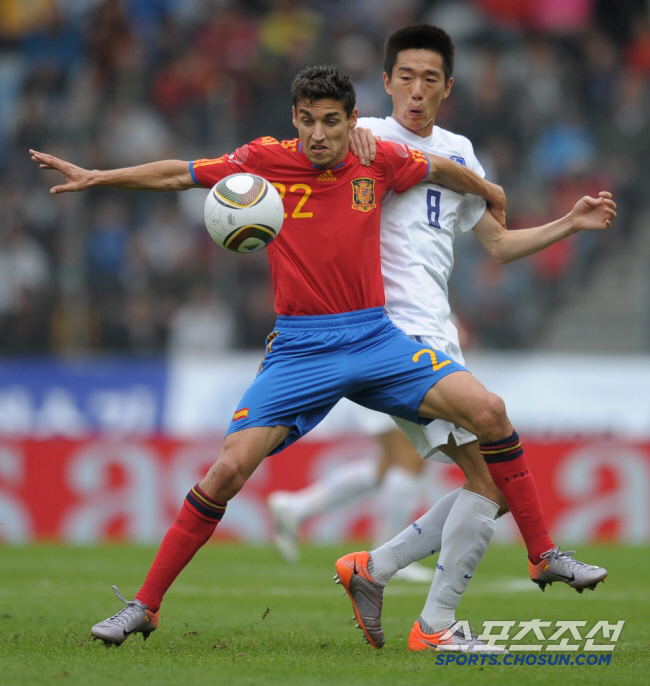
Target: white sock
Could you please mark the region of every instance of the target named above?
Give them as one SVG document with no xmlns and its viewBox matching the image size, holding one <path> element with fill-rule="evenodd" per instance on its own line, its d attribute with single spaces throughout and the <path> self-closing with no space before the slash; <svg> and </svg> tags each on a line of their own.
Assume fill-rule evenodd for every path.
<svg viewBox="0 0 650 686">
<path fill-rule="evenodd" d="M 433 554 L 441 549 L 443 526 L 457 497 L 462 489 L 458 489 L 447 494 L 435 503 L 433 507 L 409 526 L 403 530 L 389 541 L 371 551 L 371 559 L 372 565 L 371 574 L 378 583 L 385 584 L 399 569 L 403 569 L 413 562 Z"/>
<path fill-rule="evenodd" d="M 420 476 L 400 467 L 391 467 L 385 474 L 375 498 L 376 508 L 374 538 L 373 547 L 377 547 L 392 538 L 404 529 L 411 521 L 422 487 L 422 480 Z"/>
<path fill-rule="evenodd" d="M 332 470 L 321 479 L 305 488 L 292 494 L 292 501 L 293 513 L 299 523 L 331 509 L 338 508 L 364 496 L 376 489 L 378 485 L 378 466 L 375 457 L 344 464 Z"/>
<path fill-rule="evenodd" d="M 455 611 L 479 563 L 487 549 L 495 530 L 495 519 L 498 509 L 497 504 L 477 494 L 461 489 L 450 511 L 442 532 L 442 544 L 433 582 L 420 618 L 422 629 L 427 633 L 437 632 L 449 627 L 455 622 Z"/>
</svg>

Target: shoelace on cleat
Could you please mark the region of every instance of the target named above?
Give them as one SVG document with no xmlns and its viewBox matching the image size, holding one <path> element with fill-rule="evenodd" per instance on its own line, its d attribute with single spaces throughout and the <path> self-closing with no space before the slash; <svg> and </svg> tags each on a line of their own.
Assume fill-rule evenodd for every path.
<svg viewBox="0 0 650 686">
<path fill-rule="evenodd" d="M 124 619 L 128 621 L 137 616 L 138 612 L 142 611 L 143 607 L 137 600 L 127 601 L 116 586 L 112 586 L 112 589 L 116 595 L 126 606 L 111 617 L 104 621 L 107 623 L 118 624 Z"/>
<path fill-rule="evenodd" d="M 589 567 L 591 566 L 583 562 L 579 561 L 572 557 L 576 552 L 575 550 L 567 551 L 561 551 L 559 547 L 558 547 L 543 553 L 542 553 L 540 557 L 550 562 L 558 558 L 562 558 L 562 562 L 566 564 L 570 567 L 574 567 L 578 568 L 583 567 Z"/>
</svg>

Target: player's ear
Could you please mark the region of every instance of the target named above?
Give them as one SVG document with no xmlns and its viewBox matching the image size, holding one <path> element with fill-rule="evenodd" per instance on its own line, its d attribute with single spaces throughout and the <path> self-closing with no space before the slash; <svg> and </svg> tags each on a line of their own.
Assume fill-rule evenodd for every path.
<svg viewBox="0 0 650 686">
<path fill-rule="evenodd" d="M 447 98 L 454 82 L 454 78 L 452 76 L 447 83 L 446 83 L 442 98 L 444 99 Z"/>
<path fill-rule="evenodd" d="M 392 89 L 390 83 L 390 78 L 385 71 L 384 73 L 383 71 L 383 80 L 385 89 L 387 93 L 387 94 L 392 96 Z"/>
<path fill-rule="evenodd" d="M 298 128 L 297 115 L 296 109 L 295 106 L 292 106 L 292 122 L 295 127 Z"/>
<path fill-rule="evenodd" d="M 355 108 L 348 119 L 348 129 L 351 130 L 355 128 L 357 123 L 358 115 L 358 110 L 359 109 Z"/>
</svg>

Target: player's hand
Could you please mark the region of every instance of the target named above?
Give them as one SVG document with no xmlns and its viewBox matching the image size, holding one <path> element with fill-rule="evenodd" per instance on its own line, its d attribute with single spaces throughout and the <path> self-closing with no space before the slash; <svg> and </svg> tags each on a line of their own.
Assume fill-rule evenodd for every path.
<svg viewBox="0 0 650 686">
<path fill-rule="evenodd" d="M 39 164 L 41 169 L 47 169 L 56 170 L 60 172 L 64 175 L 66 183 L 52 187 L 49 193 L 54 194 L 65 192 L 80 191 L 90 187 L 91 183 L 91 172 L 82 168 L 48 154 L 43 153 L 30 149 L 30 153 L 32 160 Z"/>
<path fill-rule="evenodd" d="M 376 156 L 376 142 L 382 138 L 375 137 L 369 129 L 357 127 L 350 131 L 350 149 L 359 159 L 362 165 L 369 166 Z"/>
<path fill-rule="evenodd" d="M 589 196 L 585 196 L 576 203 L 570 214 L 573 221 L 573 225 L 576 230 L 599 230 L 611 227 L 611 220 L 617 216 L 615 203 L 610 192 L 602 191 L 597 198 Z"/>
<path fill-rule="evenodd" d="M 489 186 L 489 193 L 486 198 L 487 206 L 490 212 L 502 227 L 506 228 L 506 215 L 505 211 L 506 207 L 506 196 L 502 187 L 494 183 L 488 182 Z"/>
</svg>

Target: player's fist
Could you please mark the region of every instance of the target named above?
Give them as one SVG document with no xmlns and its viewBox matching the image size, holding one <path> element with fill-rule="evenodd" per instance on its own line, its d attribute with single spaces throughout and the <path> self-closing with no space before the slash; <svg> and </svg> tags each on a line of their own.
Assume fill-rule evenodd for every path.
<svg viewBox="0 0 650 686">
<path fill-rule="evenodd" d="M 617 216 L 615 203 L 610 192 L 603 191 L 598 194 L 598 197 L 585 196 L 578 201 L 571 212 L 575 229 L 580 230 L 590 229 L 595 230 L 609 228 L 611 227 L 611 221 Z"/>
</svg>

